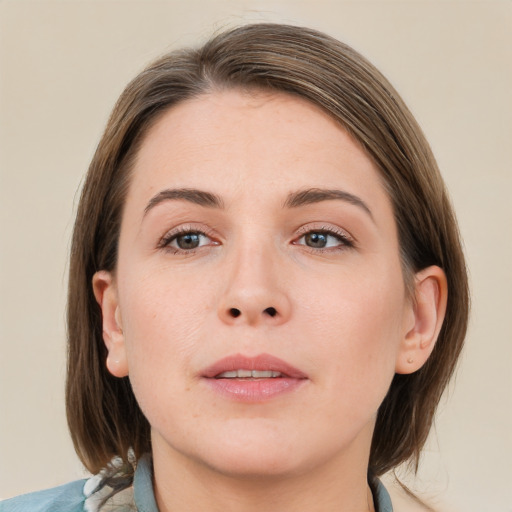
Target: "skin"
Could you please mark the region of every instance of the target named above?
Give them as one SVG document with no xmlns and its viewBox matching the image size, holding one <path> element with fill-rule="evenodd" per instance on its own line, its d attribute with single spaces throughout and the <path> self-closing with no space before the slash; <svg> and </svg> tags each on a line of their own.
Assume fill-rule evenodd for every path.
<svg viewBox="0 0 512 512">
<path fill-rule="evenodd" d="M 415 277 L 415 301 L 406 295 L 393 210 L 375 166 L 360 147 L 334 120 L 305 100 L 279 93 L 229 91 L 213 92 L 172 107 L 148 132 L 137 157 L 122 219 L 116 274 L 98 272 L 92 284 L 102 310 L 109 371 L 119 377 L 129 375 L 137 399 L 152 428 L 156 499 L 161 511 L 201 510 L 358 511 L 374 509 L 366 480 L 369 451 L 377 411 L 395 374 L 415 371 L 428 359 L 443 320 L 447 283 L 439 267 L 426 268 Z M 211 390 L 200 376 L 206 367 L 231 354 L 255 355 L 269 353 L 301 370 L 307 377 L 296 390 L 255 403 L 240 403 Z M 351 194 L 351 198 L 327 199 L 297 206 L 285 205 L 290 195 L 307 189 L 337 190 Z M 218 196 L 221 207 L 204 206 L 184 198 L 162 199 L 162 190 L 198 189 Z M 183 232 L 195 233 L 200 246 L 184 250 Z"/>
</svg>

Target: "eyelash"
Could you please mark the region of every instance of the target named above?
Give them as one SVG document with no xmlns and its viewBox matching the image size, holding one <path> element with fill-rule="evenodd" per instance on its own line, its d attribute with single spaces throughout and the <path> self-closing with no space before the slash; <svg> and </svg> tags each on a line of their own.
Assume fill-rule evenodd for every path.
<svg viewBox="0 0 512 512">
<path fill-rule="evenodd" d="M 158 249 L 163 249 L 173 253 L 171 254 L 189 254 L 194 252 L 203 247 L 202 245 L 189 249 L 184 249 L 177 247 L 172 247 L 171 244 L 181 236 L 190 235 L 197 235 L 211 239 L 213 237 L 205 231 L 207 230 L 195 228 L 191 226 L 183 226 L 164 235 L 160 240 L 157 246 Z M 214 242 L 206 245 L 219 245 L 219 242 Z"/>
<path fill-rule="evenodd" d="M 353 238 L 344 231 L 326 227 L 318 228 L 304 227 L 299 230 L 300 236 L 292 241 L 292 245 L 301 245 L 313 253 L 334 252 L 346 250 L 355 247 L 355 242 Z M 194 252 L 204 246 L 202 245 L 189 249 L 185 249 L 177 247 L 172 247 L 172 243 L 177 240 L 180 236 L 191 235 L 198 235 L 210 239 L 210 243 L 203 245 L 219 245 L 219 243 L 212 240 L 212 235 L 208 234 L 205 230 L 196 228 L 192 226 L 183 226 L 164 235 L 159 242 L 157 248 L 166 250 L 175 254 L 189 254 Z M 335 246 L 327 247 L 312 247 L 298 242 L 307 236 L 313 234 L 320 234 L 335 238 L 340 244 Z"/>
<path fill-rule="evenodd" d="M 355 241 L 349 234 L 342 230 L 324 227 L 318 228 L 304 227 L 299 230 L 301 233 L 300 237 L 294 240 L 293 244 L 298 245 L 303 245 L 308 250 L 315 253 L 332 252 L 337 252 L 356 247 Z M 317 248 L 297 243 L 310 234 L 321 234 L 335 238 L 341 244 L 334 246 Z"/>
</svg>

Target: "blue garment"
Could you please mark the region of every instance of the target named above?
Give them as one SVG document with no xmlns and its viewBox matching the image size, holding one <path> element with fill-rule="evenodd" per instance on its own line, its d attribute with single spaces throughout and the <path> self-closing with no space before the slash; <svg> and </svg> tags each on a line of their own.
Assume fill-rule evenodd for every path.
<svg viewBox="0 0 512 512">
<path fill-rule="evenodd" d="M 150 456 L 144 456 L 138 462 L 134 473 L 130 474 L 125 465 L 118 461 L 113 463 L 107 470 L 91 478 L 76 481 L 54 488 L 24 495 L 0 502 L 0 512 L 100 512 L 104 510 L 119 512 L 158 512 L 152 485 L 152 465 Z M 374 480 L 372 487 L 374 501 L 377 512 L 393 512 L 391 501 L 388 493 L 383 485 L 379 480 Z"/>
<path fill-rule="evenodd" d="M 374 479 L 372 488 L 374 504 L 375 506 L 376 512 L 393 512 L 392 503 L 389 494 L 384 486 L 380 480 Z M 1 512 L 1 507 L 0 511 Z"/>
</svg>

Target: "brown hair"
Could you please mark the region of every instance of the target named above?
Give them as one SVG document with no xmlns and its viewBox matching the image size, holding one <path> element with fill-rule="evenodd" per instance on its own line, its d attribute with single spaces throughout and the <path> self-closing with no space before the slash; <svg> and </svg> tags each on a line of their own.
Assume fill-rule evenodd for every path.
<svg viewBox="0 0 512 512">
<path fill-rule="evenodd" d="M 417 466 L 420 451 L 426 441 L 440 397 L 454 370 L 466 332 L 469 303 L 466 269 L 456 222 L 444 185 L 428 143 L 410 112 L 394 89 L 378 70 L 351 48 L 328 36 L 310 29 L 274 24 L 246 25 L 217 35 L 199 49 L 172 52 L 153 63 L 129 84 L 117 102 L 90 166 L 83 188 L 72 241 L 68 304 L 68 348 L 67 411 L 69 425 L 77 453 L 90 471 L 96 472 L 115 455 L 125 457 L 129 448 L 133 448 L 137 457 L 150 450 L 150 426 L 137 405 L 128 378 L 116 379 L 106 369 L 106 350 L 102 338 L 101 312 L 92 292 L 92 277 L 97 270 L 115 270 L 122 210 L 130 176 L 130 166 L 145 133 L 161 114 L 177 103 L 219 88 L 255 88 L 282 91 L 305 98 L 323 109 L 343 126 L 363 147 L 377 165 L 392 201 L 398 229 L 405 280 L 409 285 L 414 273 L 430 265 L 439 265 L 447 275 L 449 294 L 446 317 L 433 353 L 421 370 L 409 375 L 395 375 L 388 393 L 379 410 L 371 450 L 369 471 L 377 476 L 407 460 Z"/>
</svg>

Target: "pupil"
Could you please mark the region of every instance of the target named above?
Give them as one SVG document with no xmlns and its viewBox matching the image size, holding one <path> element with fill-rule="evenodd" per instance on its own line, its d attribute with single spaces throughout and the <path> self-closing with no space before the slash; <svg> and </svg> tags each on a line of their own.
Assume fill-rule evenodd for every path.
<svg viewBox="0 0 512 512">
<path fill-rule="evenodd" d="M 199 234 L 195 233 L 187 233 L 189 234 L 182 235 L 177 238 L 177 242 L 178 246 L 182 249 L 191 249 L 195 248 L 199 246 Z"/>
<path fill-rule="evenodd" d="M 310 247 L 321 248 L 325 247 L 327 243 L 327 237 L 325 234 L 319 233 L 310 233 L 306 235 L 306 242 Z"/>
</svg>

